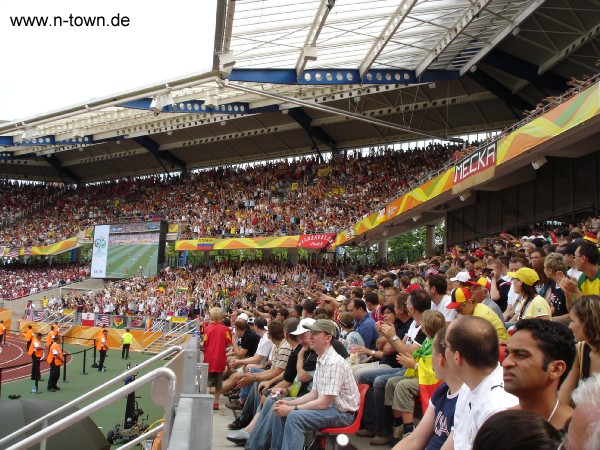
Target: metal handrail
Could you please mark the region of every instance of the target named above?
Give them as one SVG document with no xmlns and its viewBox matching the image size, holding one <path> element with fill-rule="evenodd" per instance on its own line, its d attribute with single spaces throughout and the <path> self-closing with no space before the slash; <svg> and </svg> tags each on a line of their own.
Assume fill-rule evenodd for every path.
<svg viewBox="0 0 600 450">
<path fill-rule="evenodd" d="M 172 353 L 182 351 L 182 346 L 175 346 L 166 349 L 160 353 L 121 374 L 117 377 L 97 387 L 66 404 L 24 426 L 20 429 L 0 439 L 0 446 L 19 436 L 28 431 L 29 431 L 42 424 L 49 419 L 77 405 L 83 401 L 116 384 L 121 383 L 123 379 L 138 372 L 141 369 L 167 356 Z"/>
<path fill-rule="evenodd" d="M 128 442 L 124 445 L 118 448 L 117 450 L 126 450 L 132 448 L 139 443 L 143 442 L 147 438 L 154 436 L 164 429 L 164 423 L 163 423 L 148 431 L 142 434 L 136 438 Z"/>
<path fill-rule="evenodd" d="M 165 413 L 163 437 L 163 447 L 167 449 L 172 427 L 174 413 L 176 392 L 176 374 L 170 369 L 162 367 L 155 370 L 139 378 L 115 391 L 91 404 L 48 426 L 7 449 L 8 450 L 21 450 L 29 448 L 33 445 L 44 441 L 49 437 L 78 422 L 117 400 L 154 380 L 158 378 L 167 378 L 168 384 L 168 399 L 165 408 Z"/>
</svg>

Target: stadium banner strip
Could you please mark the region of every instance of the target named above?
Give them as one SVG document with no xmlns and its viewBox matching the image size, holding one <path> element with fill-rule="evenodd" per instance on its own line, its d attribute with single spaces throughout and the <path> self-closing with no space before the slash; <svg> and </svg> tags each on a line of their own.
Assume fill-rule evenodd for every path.
<svg viewBox="0 0 600 450">
<path fill-rule="evenodd" d="M 351 240 L 356 236 L 364 233 L 374 228 L 380 224 L 390 220 L 422 204 L 451 189 L 454 182 L 454 172 L 455 168 L 451 167 L 445 172 L 437 176 L 421 186 L 413 190 L 385 206 L 385 217 L 381 210 L 371 214 L 353 226 L 353 227 L 342 232 L 337 235 L 335 245 L 341 245 Z"/>
<path fill-rule="evenodd" d="M 495 173 L 496 159 L 496 143 L 493 143 L 488 146 L 480 149 L 475 153 L 458 161 L 455 166 L 454 180 L 454 184 L 452 188 L 452 193 L 456 195 L 476 185 L 484 182 L 494 177 Z"/>
<path fill-rule="evenodd" d="M 77 237 L 73 237 L 66 240 L 53 244 L 46 246 L 35 246 L 31 247 L 31 255 L 51 255 L 63 252 L 77 247 Z M 24 253 L 24 248 L 21 248 L 21 252 Z"/>
<path fill-rule="evenodd" d="M 169 224 L 168 225 L 168 233 L 177 233 L 179 230 L 179 224 L 177 223 L 171 223 Z M 85 234 L 84 234 L 86 239 L 92 239 L 93 235 L 93 228 L 86 228 L 85 230 Z"/>
<path fill-rule="evenodd" d="M 522 126 L 505 137 L 499 140 L 497 150 L 497 166 L 552 138 L 557 136 L 582 123 L 600 113 L 600 82 L 595 84 L 561 104 L 550 110 L 541 116 Z"/>
<path fill-rule="evenodd" d="M 175 242 L 175 251 L 187 251 L 232 250 L 255 249 L 290 248 L 298 248 L 302 238 L 304 237 L 303 248 L 320 249 L 331 244 L 335 236 L 334 234 L 323 234 L 321 235 L 303 235 L 276 237 L 246 238 L 229 238 L 225 239 L 207 238 L 202 238 L 191 240 L 181 240 Z M 320 236 L 318 239 L 312 236 Z"/>
</svg>

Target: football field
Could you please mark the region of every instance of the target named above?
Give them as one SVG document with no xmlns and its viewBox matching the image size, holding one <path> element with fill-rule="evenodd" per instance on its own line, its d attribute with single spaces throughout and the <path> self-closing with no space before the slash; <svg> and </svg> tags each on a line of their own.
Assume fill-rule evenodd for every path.
<svg viewBox="0 0 600 450">
<path fill-rule="evenodd" d="M 121 244 L 108 246 L 106 273 L 106 278 L 130 278 L 141 274 L 143 276 L 155 276 L 157 272 L 158 242 L 154 244 Z"/>
</svg>

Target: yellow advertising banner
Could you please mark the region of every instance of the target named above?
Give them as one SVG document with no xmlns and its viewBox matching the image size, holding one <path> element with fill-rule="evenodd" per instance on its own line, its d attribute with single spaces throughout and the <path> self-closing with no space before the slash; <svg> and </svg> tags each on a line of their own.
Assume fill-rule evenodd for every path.
<svg viewBox="0 0 600 450">
<path fill-rule="evenodd" d="M 563 133 L 600 113 L 600 84 L 596 83 L 568 100 L 520 127 L 505 137 L 499 140 L 497 148 L 497 166 L 550 139 Z"/>
</svg>

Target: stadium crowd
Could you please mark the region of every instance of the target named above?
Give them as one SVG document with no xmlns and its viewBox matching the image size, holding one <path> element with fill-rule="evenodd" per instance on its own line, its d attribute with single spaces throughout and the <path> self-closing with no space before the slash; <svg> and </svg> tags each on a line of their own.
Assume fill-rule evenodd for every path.
<svg viewBox="0 0 600 450">
<path fill-rule="evenodd" d="M 227 439 L 248 448 L 303 448 L 293 441 L 305 431 L 315 431 L 326 426 L 348 426 L 359 406 L 357 386 L 367 385 L 360 435 L 370 438 L 370 445 L 391 445 L 398 449 L 471 449 L 506 448 L 557 448 L 565 443 L 576 449 L 599 448 L 598 396 L 584 400 L 582 391 L 589 393 L 600 390 L 600 278 L 596 228 L 600 220 L 588 220 L 581 228 L 559 229 L 545 235 L 536 232 L 519 239 L 504 233 L 473 251 L 454 250 L 453 254 L 390 270 L 378 270 L 332 282 L 326 277 L 301 291 L 226 304 L 214 297 L 205 304 L 205 355 L 215 392 L 215 410 L 222 392 L 230 397 L 229 408 L 242 411 L 228 427 L 234 431 Z M 340 365 L 333 376 L 328 365 L 318 365 L 322 359 Z M 214 347 L 216 333 L 231 337 Z M 519 435 L 507 431 L 517 424 L 526 427 Z M 571 418 L 581 427 L 567 432 Z M 586 411 L 576 414 L 573 399 Z M 422 417 L 418 426 L 413 423 L 415 415 Z M 264 340 L 272 341 L 265 351 Z"/>
<path fill-rule="evenodd" d="M 51 266 L 44 264 L 33 265 L 29 264 L 14 263 L 7 265 L 0 265 L 0 299 L 16 299 L 29 295 L 81 281 L 89 276 L 89 266 L 84 266 L 77 264 L 55 264 Z"/>
<path fill-rule="evenodd" d="M 336 232 L 354 224 L 364 216 L 407 190 L 425 176 L 438 170 L 460 146 L 454 145 L 431 144 L 426 147 L 402 151 L 386 148 L 374 149 L 369 156 L 356 151 L 334 155 L 328 162 L 319 162 L 317 157 L 305 157 L 292 162 L 271 162 L 250 167 L 222 167 L 180 176 L 132 179 L 68 188 L 56 196 L 55 202 L 41 211 L 0 230 L 0 245 L 11 246 L 48 245 L 74 236 L 97 223 L 140 220 L 165 220 L 182 223 L 182 239 L 209 236 L 244 236 Z M 14 186 L 20 193 L 21 203 L 2 195 L 9 215 L 13 206 L 30 202 L 29 196 L 36 198 L 47 192 L 42 185 Z"/>
</svg>

